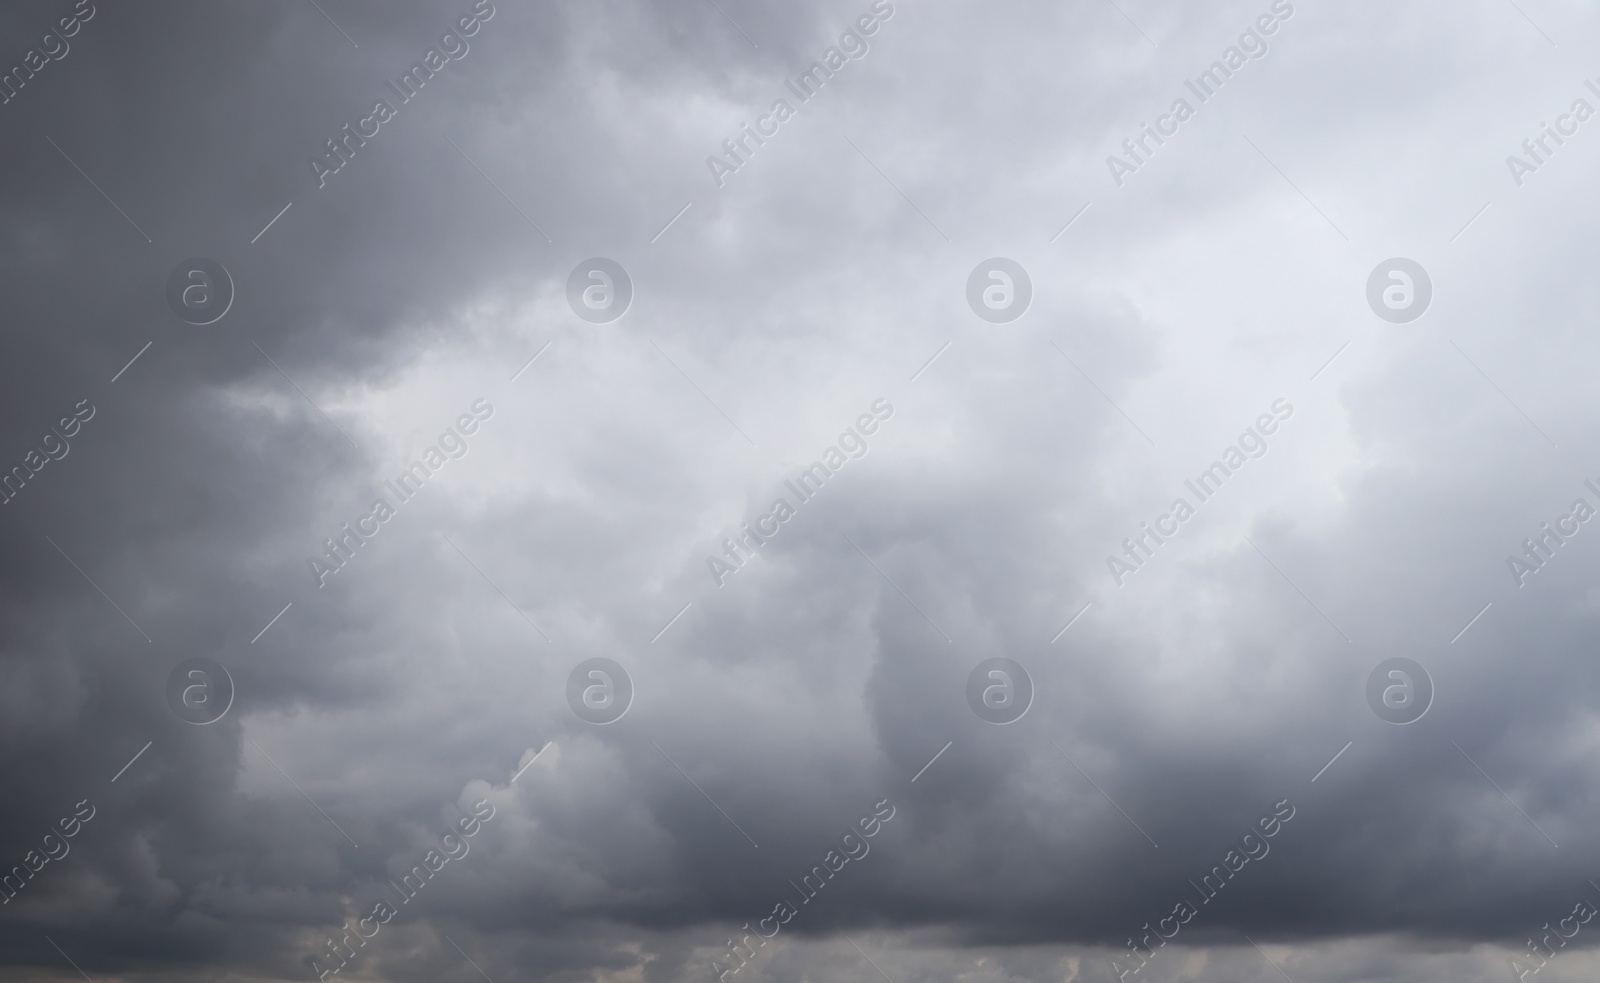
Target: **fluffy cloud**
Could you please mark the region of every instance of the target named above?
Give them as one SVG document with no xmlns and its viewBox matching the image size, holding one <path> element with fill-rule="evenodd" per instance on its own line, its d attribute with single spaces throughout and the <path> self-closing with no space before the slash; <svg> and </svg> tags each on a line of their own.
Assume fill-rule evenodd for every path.
<svg viewBox="0 0 1600 983">
<path fill-rule="evenodd" d="M 1592 340 L 1584 130 L 1518 186 L 1504 158 L 1581 84 L 1593 15 L 1573 7 L 1301 5 L 1259 58 L 1118 188 L 1104 160 L 1261 14 L 1257 6 L 896 4 L 892 23 L 719 190 L 704 161 L 862 13 L 852 3 L 500 6 L 463 54 L 320 188 L 309 164 L 461 11 L 326 0 L 318 7 L 108 7 L 0 110 L 5 311 L 0 460 L 20 461 L 78 397 L 96 409 L 65 455 L 1 508 L 0 775 L 0 856 L 20 858 L 80 799 L 98 814 L 0 914 L 8 979 L 96 978 L 313 980 L 312 962 L 482 799 L 497 813 L 340 975 L 376 979 L 704 980 L 873 802 L 896 807 L 872 847 L 746 960 L 760 978 L 1109 980 L 1146 923 L 1173 910 L 1272 802 L 1292 800 L 1296 818 L 1138 977 L 1239 978 L 1498 979 L 1544 923 L 1570 913 L 1600 869 L 1593 828 L 1595 552 L 1581 535 L 1519 589 L 1503 559 L 1600 473 L 1585 365 Z M 480 398 L 495 418 L 320 590 L 305 560 Z M 1281 397 L 1295 417 L 1134 576 L 1115 584 L 1104 560 Z M 705 561 L 879 397 L 895 418 L 719 588 Z M 225 664 L 238 694 L 227 717 L 197 728 L 168 711 L 167 673 L 195 655 Z M 1436 702 L 1415 725 L 1386 724 L 1365 703 L 1367 673 L 1399 654 L 1429 669 Z M 237 293 L 221 321 L 195 327 L 165 307 L 166 277 L 195 255 L 226 266 Z M 967 706 L 968 674 L 997 655 L 1027 667 L 1036 704 L 1012 726 L 987 724 Z M 1434 283 L 1426 316 L 1396 326 L 1366 308 L 1367 274 L 1391 255 L 1416 259 Z M 566 277 L 588 256 L 615 259 L 634 283 L 626 316 L 594 325 L 567 308 Z M 967 275 L 991 255 L 1021 263 L 1034 288 L 1023 318 L 993 325 L 966 308 Z M 635 702 L 615 724 L 587 724 L 566 703 L 572 668 L 600 656 L 626 667 Z M 63 11 L 31 3 L 0 11 L 9 38 L 43 37 Z M 1593 976 L 1585 935 L 1544 961 L 1540 983 Z"/>
</svg>

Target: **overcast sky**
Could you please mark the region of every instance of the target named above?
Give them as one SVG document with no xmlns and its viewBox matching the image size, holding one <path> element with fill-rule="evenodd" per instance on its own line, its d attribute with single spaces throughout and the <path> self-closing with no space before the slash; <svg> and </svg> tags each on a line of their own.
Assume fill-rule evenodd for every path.
<svg viewBox="0 0 1600 983">
<path fill-rule="evenodd" d="M 0 979 L 124 981 L 1020 981 L 1582 981 L 1600 972 L 1600 662 L 1600 417 L 1593 404 L 1594 214 L 1600 143 L 1600 16 L 1577 0 L 937 3 L 885 0 L 401 4 L 364 0 L 143 7 L 55 0 L 0 9 L 1 486 Z"/>
</svg>

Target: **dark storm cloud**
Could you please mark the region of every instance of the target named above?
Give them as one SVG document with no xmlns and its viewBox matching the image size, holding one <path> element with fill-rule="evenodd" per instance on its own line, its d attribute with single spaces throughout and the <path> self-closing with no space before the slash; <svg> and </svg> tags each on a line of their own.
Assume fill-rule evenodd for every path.
<svg viewBox="0 0 1600 983">
<path fill-rule="evenodd" d="M 85 398 L 95 414 L 5 507 L 0 869 L 10 869 L 84 799 L 97 813 L 2 911 L 0 942 L 18 979 L 68 972 L 63 952 L 93 976 L 309 979 L 380 900 L 397 908 L 340 975 L 403 979 L 489 977 L 700 979 L 783 901 L 798 911 L 752 958 L 751 977 L 868 976 L 867 952 L 894 977 L 1114 979 L 1108 958 L 1186 901 L 1198 912 L 1141 976 L 1270 974 L 1246 933 L 1294 969 L 1395 979 L 1489 978 L 1541 923 L 1568 913 L 1593 875 L 1590 550 L 1583 530 L 1520 589 L 1503 560 L 1598 478 L 1582 361 L 1582 138 L 1522 190 L 1502 179 L 1503 156 L 1571 83 L 1514 10 L 1421 13 L 1299 4 L 1262 58 L 1119 189 L 1103 160 L 1269 5 L 1172 12 L 1096 3 L 1008 10 L 895 4 L 869 44 L 719 188 L 706 163 L 872 5 L 718 4 L 499 5 L 468 34 L 469 4 L 98 8 L 1 111 L 6 319 L 1 453 L 9 468 Z M 1296 415 L 1133 579 L 1117 587 L 1104 560 L 1280 396 Z M 878 398 L 895 413 L 745 567 L 717 587 L 705 564 Z M 307 563 L 477 399 L 494 407 L 467 445 L 321 588 Z M 1435 308 L 1401 331 L 1375 321 L 1360 292 L 1373 263 L 1412 252 L 1434 273 Z M 198 655 L 227 664 L 239 691 L 229 716 L 206 728 L 177 721 L 162 692 L 173 665 Z M 1417 658 L 1434 676 L 1438 705 L 1406 728 L 1378 721 L 1362 694 L 1371 667 L 1394 654 Z M 1034 306 L 1014 325 L 979 323 L 961 293 L 974 263 L 1010 255 L 1032 273 Z M 174 265 L 196 255 L 223 263 L 238 295 L 216 325 L 178 321 L 162 294 Z M 588 325 L 565 306 L 567 273 L 594 254 L 621 261 L 636 289 L 622 321 Z M 1001 655 L 1029 668 L 1037 703 L 1013 726 L 982 722 L 965 702 L 972 667 Z M 567 674 L 592 656 L 620 660 L 638 692 L 625 718 L 597 728 L 568 709 Z M 794 887 L 886 800 L 895 815 L 812 901 Z M 1199 882 L 1287 799 L 1295 815 L 1209 904 Z M 409 903 L 395 889 L 481 801 L 496 813 Z M 61 2 L 5 10 L 8 65 L 72 8 Z M 381 126 L 330 174 L 325 142 L 381 114 Z M 388 88 L 433 48 L 443 63 L 407 101 Z M 1575 46 L 1592 31 L 1577 13 L 1531 12 Z M 1486 198 L 1494 207 L 1456 245 L 1449 238 Z M 1568 949 L 1541 976 L 1586 964 Z"/>
</svg>

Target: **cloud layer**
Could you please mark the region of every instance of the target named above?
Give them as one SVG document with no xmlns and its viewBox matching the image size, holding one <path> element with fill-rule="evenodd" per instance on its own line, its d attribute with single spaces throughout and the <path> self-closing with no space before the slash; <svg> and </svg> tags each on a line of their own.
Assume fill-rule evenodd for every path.
<svg viewBox="0 0 1600 983">
<path fill-rule="evenodd" d="M 1592 927 L 1568 916 L 1600 898 L 1595 786 L 1599 532 L 1561 517 L 1600 503 L 1600 433 L 1588 386 L 1592 122 L 1536 143 L 1590 89 L 1595 16 L 1575 4 L 1051 4 L 391 4 L 324 1 L 303 6 L 25 4 L 5 8 L 0 203 L 6 284 L 0 458 L 15 476 L 1 511 L 0 778 L 10 793 L 0 816 L 0 945 L 7 979 L 463 980 L 1152 979 L 1574 980 L 1593 976 Z M 225 666 L 236 695 L 222 719 L 196 727 L 168 707 L 169 674 L 193 657 Z M 1422 664 L 1434 690 L 1426 715 L 1396 726 L 1368 705 L 1369 675 L 1395 656 Z M 1420 263 L 1433 292 L 1423 317 L 1393 324 L 1368 305 L 1368 278 L 1394 256 Z M 233 302 L 213 324 L 184 321 L 167 298 L 197 257 L 228 270 Z M 995 657 L 1025 667 L 1033 702 L 1009 725 L 975 714 Z M 1017 296 L 983 264 L 1001 256 L 1024 270 L 1032 299 L 1014 321 L 987 319 L 969 303 L 969 280 Z M 624 270 L 632 301 L 614 320 L 580 317 L 581 297 L 597 256 Z M 614 660 L 632 684 L 626 714 L 597 725 L 572 708 L 618 681 L 572 673 L 590 659 Z M 1204 99 L 1188 87 L 1216 62 L 1228 72 Z"/>
</svg>

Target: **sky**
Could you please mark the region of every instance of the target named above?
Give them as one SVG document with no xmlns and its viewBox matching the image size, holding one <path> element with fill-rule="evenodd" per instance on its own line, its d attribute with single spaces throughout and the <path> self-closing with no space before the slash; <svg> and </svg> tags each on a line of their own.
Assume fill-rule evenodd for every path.
<svg viewBox="0 0 1600 983">
<path fill-rule="evenodd" d="M 236 5 L 51 0 L 0 9 L 0 501 L 0 980 L 676 983 L 680 981 L 1564 983 L 1600 971 L 1600 663 L 1600 420 L 1592 401 L 1593 212 L 1600 143 L 1600 13 L 1571 0 L 972 3 L 728 0 L 431 3 L 325 0 Z"/>
</svg>

